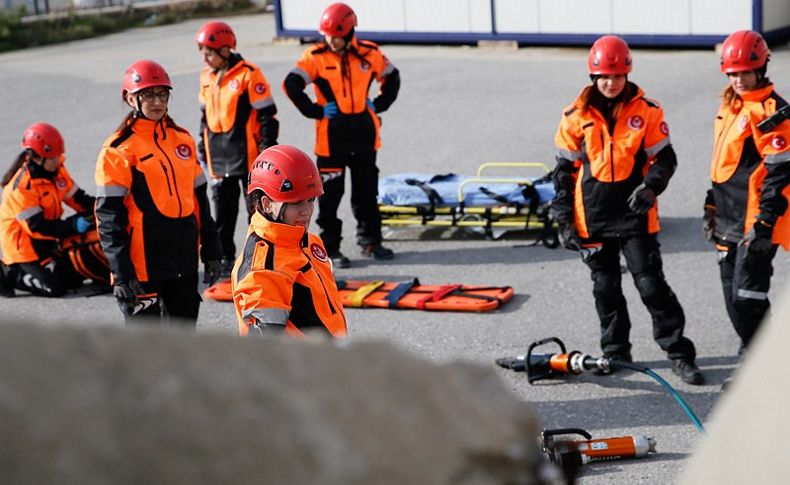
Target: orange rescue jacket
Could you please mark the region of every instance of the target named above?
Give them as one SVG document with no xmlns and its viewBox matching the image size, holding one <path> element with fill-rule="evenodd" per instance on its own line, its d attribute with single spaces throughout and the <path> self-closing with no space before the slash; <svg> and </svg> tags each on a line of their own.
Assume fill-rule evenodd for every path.
<svg viewBox="0 0 790 485">
<path fill-rule="evenodd" d="M 664 119 L 663 111 L 658 103 L 645 97 L 643 91 L 632 83 L 628 83 L 635 94 L 622 108 L 612 127 L 599 110 L 591 106 L 585 109 L 581 96 L 564 110 L 555 138 L 557 164 L 553 173 L 556 195 L 552 205 L 552 211 L 559 222 L 574 222 L 580 238 L 612 237 L 659 232 L 658 203 L 645 214 L 637 214 L 629 208 L 627 200 L 637 186 L 643 182 L 658 195 L 664 191 L 676 167 L 676 157 L 671 146 L 668 126 Z"/>
<path fill-rule="evenodd" d="M 37 165 L 25 163 L 15 174 L 3 191 L 2 204 L 0 204 L 0 242 L 2 249 L 2 261 L 7 264 L 34 262 L 51 256 L 52 251 L 58 248 L 58 241 L 75 233 L 71 223 L 61 219 L 63 212 L 62 203 L 67 204 L 79 213 L 91 213 L 93 208 L 94 198 L 84 193 L 72 179 L 65 166 L 61 165 L 56 172 L 49 174 Z"/>
<path fill-rule="evenodd" d="M 194 140 L 187 131 L 168 122 L 155 122 L 142 118 L 107 138 L 98 157 L 95 175 L 97 186 L 96 214 L 102 247 L 109 261 L 114 280 L 124 282 L 134 279 L 144 281 L 175 279 L 184 274 L 195 274 L 198 270 L 198 245 L 203 261 L 220 259 L 219 243 L 206 196 L 206 178 L 197 161 Z"/>
<path fill-rule="evenodd" d="M 260 151 L 276 144 L 279 131 L 279 122 L 275 117 L 277 110 L 269 84 L 259 67 L 242 59 L 239 54 L 233 53 L 227 71 L 219 72 L 206 66 L 200 74 L 200 87 L 198 97 L 202 112 L 201 125 L 201 135 L 198 145 L 198 155 L 201 162 L 207 165 L 211 176 L 217 178 L 231 176 L 246 175 Z"/>
<path fill-rule="evenodd" d="M 774 90 L 772 85 L 743 94 L 733 107 L 722 103 L 714 124 L 714 146 L 711 168 L 713 202 L 716 208 L 716 222 L 715 237 L 722 242 L 738 243 L 754 224 L 758 216 L 774 225 L 772 241 L 790 251 L 790 219 L 786 214 L 790 190 L 790 123 L 786 121 L 780 123 L 771 131 L 765 133 L 756 127 L 762 121 L 787 104 Z"/>
<path fill-rule="evenodd" d="M 336 286 L 330 260 L 319 237 L 306 231 L 303 227 L 272 222 L 256 211 L 252 217 L 243 252 L 237 260 L 232 273 L 232 293 L 238 321 L 240 335 L 247 335 L 251 324 L 259 322 L 269 325 L 285 325 L 287 334 L 295 336 L 302 335 L 304 330 L 323 329 L 334 337 L 343 337 L 347 335 L 346 321 L 341 298 Z"/>
<path fill-rule="evenodd" d="M 316 119 L 316 135 L 315 154 L 326 157 L 374 151 L 380 149 L 380 118 L 375 114 L 385 111 L 396 99 L 400 84 L 399 73 L 375 43 L 358 39 L 354 36 L 348 48 L 338 53 L 333 52 L 325 43 L 321 42 L 305 51 L 283 83 L 283 89 L 303 115 Z M 338 114 L 329 119 L 323 117 L 323 106 L 329 102 L 337 102 Z M 372 101 L 374 110 L 367 105 L 370 87 L 374 80 L 380 84 L 380 94 Z M 316 104 L 304 93 L 305 86 L 313 82 L 316 99 Z"/>
</svg>

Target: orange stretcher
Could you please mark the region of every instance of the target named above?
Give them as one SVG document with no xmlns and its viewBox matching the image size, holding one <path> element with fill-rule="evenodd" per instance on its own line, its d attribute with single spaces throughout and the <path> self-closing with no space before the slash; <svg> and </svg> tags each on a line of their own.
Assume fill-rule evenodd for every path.
<svg viewBox="0 0 790 485">
<path fill-rule="evenodd" d="M 513 289 L 509 287 L 453 285 L 423 285 L 416 279 L 403 282 L 340 280 L 336 282 L 343 299 L 344 306 L 352 308 L 369 307 L 397 309 L 412 309 L 434 311 L 450 311 L 483 312 L 496 310 L 513 297 Z"/>
<path fill-rule="evenodd" d="M 432 311 L 450 311 L 483 312 L 495 310 L 511 299 L 514 293 L 511 287 L 452 285 L 421 285 L 417 279 L 400 282 L 370 281 L 354 280 L 337 280 L 337 286 L 343 298 L 343 306 L 349 308 L 361 308 L 366 307 L 400 309 L 412 309 Z M 208 299 L 219 301 L 232 301 L 231 283 L 229 279 L 218 282 L 205 290 L 203 296 Z"/>
</svg>

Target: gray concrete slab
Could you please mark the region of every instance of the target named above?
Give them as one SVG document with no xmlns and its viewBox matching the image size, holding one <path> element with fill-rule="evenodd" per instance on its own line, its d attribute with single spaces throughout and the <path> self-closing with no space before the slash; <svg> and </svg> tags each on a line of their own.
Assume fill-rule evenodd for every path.
<svg viewBox="0 0 790 485">
<path fill-rule="evenodd" d="M 586 82 L 586 49 L 523 48 L 516 50 L 464 47 L 384 46 L 384 51 L 402 72 L 402 91 L 396 103 L 383 117 L 383 146 L 378 160 L 383 175 L 412 171 L 471 173 L 485 161 L 543 161 L 553 166 L 553 137 L 561 112 Z M 353 223 L 345 225 L 343 249 L 354 261 L 354 268 L 338 272 L 342 278 L 389 279 L 417 276 L 426 284 L 451 283 L 512 285 L 518 296 L 500 312 L 480 315 L 376 310 L 348 310 L 351 339 L 385 339 L 428 359 L 442 362 L 457 359 L 493 366 L 493 358 L 524 352 L 531 341 L 548 336 L 560 336 L 570 348 L 597 354 L 599 334 L 588 271 L 574 253 L 530 246 L 531 241 L 512 237 L 494 241 L 447 232 L 440 235 L 410 229 L 391 234 L 389 244 L 398 254 L 394 261 L 379 265 L 360 259 L 354 248 Z M 661 200 L 665 273 L 687 312 L 687 335 L 694 340 L 710 385 L 688 387 L 673 377 L 664 356 L 652 339 L 650 320 L 627 276 L 624 283 L 633 321 L 632 338 L 634 358 L 653 368 L 678 388 L 703 421 L 720 398 L 719 386 L 736 365 L 737 340 L 724 311 L 714 250 L 701 237 L 700 218 L 712 145 L 712 122 L 724 82 L 713 50 L 687 51 L 636 50 L 632 79 L 663 104 L 681 166 Z M 129 31 L 100 38 L 0 55 L 0 158 L 9 164 L 17 154 L 22 131 L 29 123 L 43 119 L 58 126 L 65 136 L 69 168 L 79 184 L 92 192 L 95 159 L 104 138 L 114 130 L 126 111 L 120 100 L 120 82 L 124 68 L 138 58 L 153 58 L 169 69 L 175 84 L 171 115 L 195 134 L 198 128 L 197 87 L 201 60 L 193 41 L 200 19 L 176 25 Z M 517 396 L 535 406 L 547 427 L 583 427 L 598 436 L 645 434 L 658 439 L 658 454 L 641 461 L 611 462 L 589 466 L 581 483 L 673 483 L 700 437 L 673 399 L 645 375 L 620 374 L 606 378 L 584 376 L 561 383 L 527 384 L 526 375 L 502 371 L 501 377 Z M 236 29 L 241 54 L 260 65 L 275 88 L 282 133 L 280 140 L 311 151 L 314 126 L 289 103 L 279 86 L 303 47 L 272 44 L 274 21 L 270 14 L 225 19 Z M 1 312 L 8 319 L 27 319 L 54 326 L 68 319 L 86 325 L 123 324 L 112 297 L 106 295 L 89 298 L 78 296 L 52 301 L 28 296 L 0 302 Z M 205 302 L 201 308 L 199 331 L 236 332 L 235 318 L 230 304 Z M 790 93 L 790 50 L 775 49 L 769 72 L 781 92 Z M 786 252 L 776 257 L 775 291 L 783 287 L 790 269 Z M 342 211 L 347 221 L 352 221 L 346 197 Z M 245 231 L 240 222 L 238 240 Z"/>
</svg>

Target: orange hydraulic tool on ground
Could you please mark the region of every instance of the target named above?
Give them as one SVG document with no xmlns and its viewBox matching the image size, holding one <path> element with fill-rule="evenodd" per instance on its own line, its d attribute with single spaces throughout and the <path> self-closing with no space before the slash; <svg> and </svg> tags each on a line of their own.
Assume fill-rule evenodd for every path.
<svg viewBox="0 0 790 485">
<path fill-rule="evenodd" d="M 576 375 L 592 371 L 601 371 L 602 375 L 609 374 L 612 369 L 626 369 L 644 373 L 657 381 L 677 402 L 700 432 L 705 431 L 702 423 L 690 407 L 675 389 L 659 375 L 647 367 L 630 362 L 602 357 L 594 357 L 579 351 L 568 352 L 563 342 L 558 337 L 550 337 L 533 342 L 529 347 L 526 354 L 512 357 L 504 357 L 495 359 L 496 364 L 504 368 L 519 372 L 526 372 L 530 385 L 540 380 L 560 378 L 569 375 Z M 534 352 L 536 348 L 548 344 L 556 344 L 559 348 L 559 352 L 540 354 Z"/>
<path fill-rule="evenodd" d="M 577 428 L 566 428 L 562 429 L 545 430 L 541 433 L 542 445 L 542 451 L 547 454 L 551 462 L 557 464 L 571 483 L 579 473 L 581 467 L 589 462 L 628 458 L 643 458 L 656 451 L 656 442 L 653 438 L 642 435 L 634 435 L 606 438 L 593 439 L 587 431 Z M 566 435 L 579 435 L 585 439 L 557 438 Z"/>
</svg>

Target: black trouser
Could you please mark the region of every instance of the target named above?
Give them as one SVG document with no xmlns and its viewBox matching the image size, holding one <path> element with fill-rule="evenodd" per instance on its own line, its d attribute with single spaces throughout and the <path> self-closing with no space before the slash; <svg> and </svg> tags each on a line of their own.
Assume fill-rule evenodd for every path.
<svg viewBox="0 0 790 485">
<path fill-rule="evenodd" d="M 217 180 L 212 181 L 212 199 L 214 207 L 215 220 L 220 240 L 223 259 L 235 260 L 236 250 L 234 239 L 234 235 L 239 209 L 239 198 L 241 194 L 245 199 L 248 185 L 248 177 L 244 176 L 230 176 Z M 253 213 L 247 206 L 248 223 Z"/>
<path fill-rule="evenodd" d="M 654 339 L 667 354 L 670 359 L 694 359 L 696 355 L 693 343 L 683 335 L 685 320 L 684 312 L 671 288 L 667 284 L 663 273 L 660 246 L 655 235 L 632 236 L 634 237 L 606 238 L 600 240 L 603 244 L 598 252 L 582 252 L 583 259 L 590 269 L 593 282 L 593 292 L 601 327 L 601 348 L 605 354 L 629 354 L 631 347 L 629 339 L 631 323 L 621 285 L 622 278 L 619 255 L 622 251 L 638 292 L 652 318 Z"/>
<path fill-rule="evenodd" d="M 79 287 L 82 283 L 84 277 L 76 272 L 69 260 L 63 257 L 59 257 L 40 261 L 13 264 L 6 267 L 6 280 L 16 289 L 27 291 L 36 295 L 50 297 L 61 297 L 67 290 Z"/>
<path fill-rule="evenodd" d="M 770 308 L 770 303 L 768 296 L 773 269 L 772 262 L 777 250 L 776 244 L 768 253 L 761 255 L 748 254 L 747 247 L 729 244 L 724 246 L 719 246 L 719 262 L 720 274 L 726 309 L 735 330 L 741 340 L 741 352 L 748 346 Z"/>
<path fill-rule="evenodd" d="M 146 297 L 140 299 L 137 303 L 139 310 L 132 315 L 122 309 L 126 323 L 151 322 L 158 320 L 163 323 L 177 323 L 195 326 L 198 316 L 201 299 L 197 290 L 198 286 L 198 273 L 171 280 L 160 280 L 141 283 L 146 293 Z"/>
<path fill-rule="evenodd" d="M 342 235 L 342 222 L 337 216 L 337 211 L 344 192 L 346 166 L 351 172 L 351 208 L 357 222 L 356 236 L 358 245 L 380 244 L 382 240 L 381 229 L 381 218 L 377 204 L 378 186 L 378 169 L 376 165 L 376 151 L 351 154 L 345 156 L 317 157 L 317 165 L 322 174 L 324 193 L 319 199 L 319 211 L 316 221 L 321 230 L 320 234 L 329 255 L 339 252 Z"/>
</svg>

